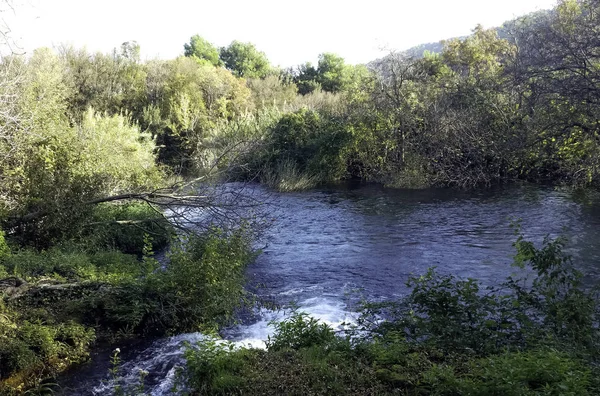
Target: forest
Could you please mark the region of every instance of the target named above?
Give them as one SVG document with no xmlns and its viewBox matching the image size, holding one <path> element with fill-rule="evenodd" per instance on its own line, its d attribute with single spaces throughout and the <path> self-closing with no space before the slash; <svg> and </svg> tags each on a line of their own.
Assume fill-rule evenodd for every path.
<svg viewBox="0 0 600 396">
<path fill-rule="evenodd" d="M 110 53 L 93 53 L 75 47 L 39 48 L 30 54 L 2 53 L 0 70 L 0 394 L 60 394 L 57 377 L 88 359 L 96 347 L 195 331 L 213 333 L 236 320 L 238 309 L 260 303 L 245 287 L 245 270 L 259 253 L 254 246 L 266 224 L 257 202 L 228 188 L 257 182 L 279 192 L 306 190 L 326 183 L 353 180 L 396 188 L 485 188 L 523 182 L 592 190 L 600 186 L 600 2 L 596 0 L 560 0 L 554 9 L 520 17 L 495 30 L 476 26 L 468 37 L 443 41 L 438 52 L 418 49 L 394 53 L 365 65 L 351 65 L 334 53 L 320 53 L 317 64 L 305 63 L 289 69 L 276 68 L 254 44 L 237 40 L 220 49 L 197 34 L 181 45 L 183 55 L 175 59 L 142 60 L 137 42 L 126 41 Z M 412 292 L 404 302 L 364 304 L 361 321 L 341 337 L 329 326 L 300 313 L 278 324 L 266 350 L 232 349 L 226 343 L 208 342 L 188 349 L 178 394 L 352 394 L 513 395 L 599 394 L 600 339 L 597 295 L 582 285 L 582 276 L 564 252 L 561 238 L 536 245 L 516 235 L 516 263 L 537 275 L 529 288 L 510 278 L 501 290 L 485 291 L 477 282 L 431 272 L 409 280 Z M 140 390 L 115 388 L 115 394 L 144 394 L 142 376 Z"/>
</svg>

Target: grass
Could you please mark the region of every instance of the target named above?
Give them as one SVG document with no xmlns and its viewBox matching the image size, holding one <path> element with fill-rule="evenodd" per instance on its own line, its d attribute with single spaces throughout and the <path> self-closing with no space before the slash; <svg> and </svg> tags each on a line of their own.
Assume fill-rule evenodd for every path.
<svg viewBox="0 0 600 396">
<path fill-rule="evenodd" d="M 315 187 L 318 183 L 318 178 L 305 172 L 299 170 L 299 168 L 293 160 L 288 159 L 278 163 L 276 169 L 267 169 L 263 172 L 262 180 L 264 184 L 280 192 L 289 192 L 307 190 Z"/>
</svg>

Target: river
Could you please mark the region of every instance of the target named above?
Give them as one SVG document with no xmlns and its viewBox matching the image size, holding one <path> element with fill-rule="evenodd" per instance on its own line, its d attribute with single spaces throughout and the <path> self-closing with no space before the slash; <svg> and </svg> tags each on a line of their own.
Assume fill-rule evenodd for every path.
<svg viewBox="0 0 600 396">
<path fill-rule="evenodd" d="M 267 211 L 275 220 L 262 239 L 262 253 L 248 268 L 248 287 L 261 297 L 285 307 L 291 305 L 334 326 L 353 319 L 353 304 L 363 298 L 378 300 L 400 298 L 408 292 L 405 283 L 411 274 L 421 274 L 434 265 L 442 273 L 479 279 L 485 285 L 497 284 L 516 270 L 510 266 L 514 252 L 512 245 L 515 239 L 513 223 L 519 219 L 525 237 L 538 243 L 546 236 L 564 235 L 569 239 L 568 250 L 589 283 L 600 278 L 600 198 L 537 186 L 524 186 L 478 191 L 461 191 L 446 189 L 408 190 L 386 189 L 377 185 L 349 184 L 328 186 L 305 192 L 282 194 L 270 193 L 258 186 L 253 187 L 255 194 L 268 196 Z M 201 334 L 194 332 L 156 341 L 150 344 L 122 348 L 124 382 L 136 383 L 140 369 L 148 371 L 146 391 L 154 395 L 168 395 L 177 365 L 182 363 L 182 342 L 203 339 Z M 101 395 L 109 393 L 111 383 L 107 380 L 109 351 L 101 351 L 65 383 L 63 393 L 67 395 Z M 267 322 L 285 316 L 286 312 L 263 309 L 243 324 L 224 331 L 224 337 L 242 344 L 261 347 L 271 329 Z"/>
</svg>

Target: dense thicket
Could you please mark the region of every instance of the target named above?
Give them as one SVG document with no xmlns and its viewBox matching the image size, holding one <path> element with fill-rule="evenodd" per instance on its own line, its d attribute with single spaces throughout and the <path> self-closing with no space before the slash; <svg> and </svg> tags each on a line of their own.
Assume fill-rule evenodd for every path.
<svg viewBox="0 0 600 396">
<path fill-rule="evenodd" d="M 219 169 L 228 177 L 257 179 L 277 185 L 279 180 L 289 180 L 285 188 L 292 188 L 297 178 L 299 187 L 353 176 L 394 186 L 413 187 L 444 185 L 466 187 L 508 182 L 519 179 L 582 185 L 597 184 L 598 82 L 598 5 L 597 1 L 562 1 L 552 12 L 536 13 L 507 23 L 500 32 L 477 27 L 470 37 L 444 42 L 442 52 L 413 57 L 403 53 L 393 54 L 366 67 L 347 65 L 342 58 L 330 53 L 321 54 L 317 66 L 307 63 L 288 70 L 277 70 L 252 44 L 236 41 L 220 49 L 196 35 L 184 47 L 185 57 L 167 61 L 140 62 L 136 42 L 128 42 L 111 54 L 92 54 L 64 47 L 54 61 L 53 95 L 65 98 L 52 114 L 64 114 L 63 122 L 80 125 L 91 107 L 100 116 L 124 118 L 154 139 L 159 162 L 178 173 L 201 174 Z M 27 60 L 4 61 L 5 72 L 24 73 L 14 64 L 42 73 L 41 53 Z M 307 122 L 301 132 L 291 118 Z M 311 122 L 307 117 L 318 117 L 319 123 Z"/>
<path fill-rule="evenodd" d="M 254 98 L 262 98 L 253 106 L 259 112 L 269 107 L 276 110 L 278 120 L 253 113 L 223 120 L 209 134 L 205 153 L 216 151 L 212 157 L 222 159 L 223 151 L 236 152 L 221 169 L 244 169 L 228 175 L 258 178 L 281 189 L 302 188 L 323 181 L 354 177 L 400 187 L 420 187 L 434 185 L 469 187 L 523 180 L 581 185 L 596 185 L 598 181 L 598 53 L 598 1 L 563 1 L 552 11 L 532 14 L 507 23 L 500 31 L 476 28 L 470 37 L 444 42 L 442 52 L 413 57 L 403 53 L 393 54 L 367 67 L 346 65 L 342 59 L 332 54 L 322 54 L 316 67 L 308 63 L 284 72 L 278 88 L 271 79 L 272 100 L 264 89 L 266 82 L 247 81 Z M 295 87 L 300 95 L 294 100 L 283 86 Z M 290 114 L 308 124 L 299 129 L 298 122 L 290 123 Z M 311 112 L 318 114 L 320 125 L 311 121 Z M 282 98 L 284 90 L 290 95 Z"/>
</svg>

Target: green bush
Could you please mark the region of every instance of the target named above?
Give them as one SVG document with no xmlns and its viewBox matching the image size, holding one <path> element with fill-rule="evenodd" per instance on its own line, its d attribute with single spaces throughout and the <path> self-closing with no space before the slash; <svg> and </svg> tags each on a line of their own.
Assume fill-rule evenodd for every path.
<svg viewBox="0 0 600 396">
<path fill-rule="evenodd" d="M 0 263 L 2 262 L 3 258 L 10 254 L 11 251 L 5 239 L 5 235 L 3 231 L 1 229 L 0 231 Z"/>
<path fill-rule="evenodd" d="M 113 286 L 98 289 L 93 293 L 89 293 L 71 304 L 73 312 L 87 324 L 96 323 L 113 334 L 155 336 L 179 332 L 216 329 L 218 325 L 230 322 L 233 318 L 234 312 L 247 298 L 244 270 L 246 265 L 254 256 L 251 249 L 249 236 L 242 228 L 229 234 L 215 229 L 201 236 L 191 236 L 179 245 L 174 245 L 168 255 L 168 262 L 163 269 L 154 259 L 147 258 L 132 265 L 137 271 L 135 276 L 118 275 L 113 278 L 105 275 L 104 279 L 111 279 Z M 97 253 L 94 258 L 109 261 L 110 253 Z M 106 264 L 98 268 L 104 268 L 110 266 Z"/>
<path fill-rule="evenodd" d="M 245 383 L 245 379 L 243 373 L 248 362 L 253 352 L 246 349 L 234 350 L 234 345 L 226 342 L 221 342 L 211 338 L 197 343 L 196 345 L 187 347 L 185 353 L 186 363 L 186 374 L 189 379 L 189 383 L 197 393 L 204 394 L 225 395 L 239 393 Z"/>
<path fill-rule="evenodd" d="M 302 109 L 294 113 L 285 114 L 272 129 L 269 135 L 270 143 L 267 166 L 275 169 L 284 161 L 290 161 L 297 165 L 299 172 L 315 176 L 321 181 L 327 181 L 340 179 L 345 175 L 347 162 L 345 149 L 352 137 L 341 121 L 323 116 L 314 111 Z"/>
<path fill-rule="evenodd" d="M 94 331 L 79 324 L 68 322 L 59 324 L 25 321 L 16 312 L 3 309 L 0 327 L 0 392 L 7 391 L 6 385 L 10 385 L 12 376 L 17 376 L 16 382 L 23 381 L 30 387 L 46 377 L 55 375 L 74 363 L 83 362 L 89 356 L 89 348 L 95 339 Z M 25 378 L 19 378 L 20 374 L 25 374 Z"/>
<path fill-rule="evenodd" d="M 55 248 L 45 251 L 39 252 L 29 249 L 18 251 L 5 258 L 3 266 L 8 274 L 18 276 L 29 281 L 34 281 L 41 278 L 51 278 L 61 281 L 122 281 L 139 277 L 145 274 L 148 270 L 143 263 L 134 256 L 115 251 L 107 251 L 90 254 L 76 250 L 72 251 Z"/>
<path fill-rule="evenodd" d="M 325 346 L 332 343 L 336 339 L 334 331 L 330 326 L 315 319 L 302 312 L 298 313 L 296 312 L 288 319 L 283 321 L 272 323 L 275 330 L 273 336 L 269 336 L 265 344 L 269 350 L 294 349 L 299 349 L 314 346 Z"/>
<path fill-rule="evenodd" d="M 244 287 L 246 266 L 254 257 L 251 245 L 251 237 L 248 231 L 243 227 L 228 233 L 216 228 L 200 236 L 190 236 L 184 245 L 174 246 L 169 255 L 169 263 L 163 273 L 157 273 L 155 278 L 150 278 L 149 282 L 156 282 L 157 290 L 172 302 L 178 322 L 177 328 L 190 330 L 196 328 L 201 323 L 224 323 L 232 320 L 234 312 L 247 297 Z"/>
<path fill-rule="evenodd" d="M 590 369 L 571 357 L 554 351 L 530 351 L 521 353 L 509 353 L 482 359 L 473 360 L 470 364 L 468 373 L 458 373 L 449 366 L 435 366 L 424 374 L 423 380 L 432 390 L 432 394 L 448 395 L 452 394 L 469 395 L 500 395 L 513 396 L 536 395 L 586 395 L 591 394 Z"/>
<path fill-rule="evenodd" d="M 0 300 L 0 379 L 5 389 L 15 389 L 23 384 L 31 387 L 47 375 L 51 376 L 86 357 L 92 342 L 96 336 L 103 341 L 112 341 L 133 336 L 158 336 L 179 332 L 217 329 L 219 325 L 232 322 L 234 312 L 248 297 L 244 289 L 246 264 L 253 258 L 250 234 L 243 228 L 226 232 L 216 229 L 199 236 L 191 236 L 171 249 L 168 262 L 163 267 L 151 255 L 150 243 L 146 237 L 143 259 L 114 250 L 82 250 L 77 244 L 41 251 L 23 249 L 3 257 L 0 266 L 5 273 L 23 278 L 14 287 L 10 286 Z"/>
</svg>

